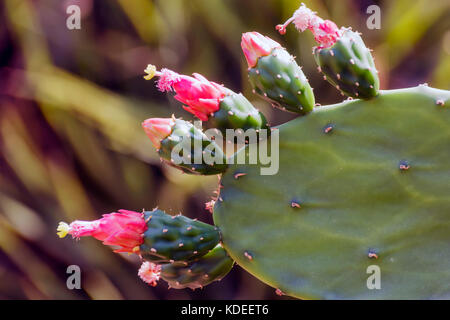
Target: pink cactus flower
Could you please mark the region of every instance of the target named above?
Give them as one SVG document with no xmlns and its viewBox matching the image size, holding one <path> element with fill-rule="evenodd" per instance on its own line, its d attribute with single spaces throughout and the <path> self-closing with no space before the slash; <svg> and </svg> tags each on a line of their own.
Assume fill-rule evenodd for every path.
<svg viewBox="0 0 450 320">
<path fill-rule="evenodd" d="M 147 74 L 144 78 L 148 80 L 157 75 L 159 78 L 157 85 L 160 91 L 176 91 L 175 99 L 185 104 L 184 109 L 193 114 L 203 121 L 207 121 L 211 114 L 219 110 L 220 101 L 227 95 L 231 94 L 233 92 L 223 86 L 208 80 L 198 73 L 194 73 L 192 77 L 178 74 L 168 69 L 162 69 L 159 73 L 154 66 L 149 65 L 145 71 Z"/>
<path fill-rule="evenodd" d="M 147 261 L 143 262 L 138 272 L 138 276 L 145 282 L 153 287 L 157 285 L 157 283 L 160 278 L 161 266 Z"/>
<path fill-rule="evenodd" d="M 86 236 L 91 236 L 101 241 L 106 245 L 120 246 L 115 252 L 139 253 L 139 247 L 143 242 L 143 234 L 147 228 L 144 218 L 142 213 L 126 210 L 118 210 L 120 211 L 104 215 L 101 219 L 90 221 L 83 221 L 77 220 L 68 225 L 67 223 L 61 222 L 58 227 L 58 235 L 62 238 L 68 234 L 77 239 Z"/>
<path fill-rule="evenodd" d="M 330 47 L 338 40 L 341 35 L 341 32 L 335 23 L 329 20 L 324 20 L 316 15 L 316 13 L 309 9 L 303 3 L 294 13 L 292 17 L 287 20 L 284 24 L 277 25 L 276 28 L 280 34 L 286 34 L 286 28 L 290 23 L 294 23 L 295 27 L 301 32 L 305 31 L 307 29 L 311 30 L 315 38 L 315 40 L 319 45 L 320 48 L 326 48 Z"/>
<path fill-rule="evenodd" d="M 158 149 L 161 147 L 161 141 L 166 138 L 170 135 L 175 124 L 175 117 L 171 118 L 152 118 L 145 120 L 142 124 L 143 129 L 152 142 L 155 148 Z"/>
<path fill-rule="evenodd" d="M 264 36 L 257 32 L 247 32 L 242 35 L 241 45 L 242 49 L 247 61 L 249 68 L 253 68 L 257 63 L 257 62 L 260 57 L 269 55 L 275 47 L 276 48 L 281 47 L 281 45 L 275 41 L 266 36 Z"/>
</svg>

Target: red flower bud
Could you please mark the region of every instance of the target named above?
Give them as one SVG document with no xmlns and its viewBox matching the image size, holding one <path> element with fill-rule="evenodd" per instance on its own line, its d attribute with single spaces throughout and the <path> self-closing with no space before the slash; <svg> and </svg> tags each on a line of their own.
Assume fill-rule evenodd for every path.
<svg viewBox="0 0 450 320">
<path fill-rule="evenodd" d="M 79 238 L 85 236 L 91 236 L 101 241 L 106 245 L 121 246 L 114 252 L 120 252 L 139 253 L 139 247 L 143 242 L 143 234 L 147 227 L 142 214 L 137 212 L 125 210 L 119 210 L 118 214 L 117 212 L 106 214 L 100 219 L 92 221 L 84 221 L 76 220 L 69 225 L 63 222 L 58 225 L 58 235 L 62 238 L 69 234 L 74 238 Z"/>
<path fill-rule="evenodd" d="M 293 13 L 295 14 L 283 24 L 277 25 L 276 28 L 280 34 L 285 34 L 287 25 L 288 25 L 292 22 L 299 31 L 302 32 L 308 29 L 312 32 L 315 38 L 316 42 L 318 42 L 321 48 L 327 48 L 332 46 L 338 39 L 342 35 L 335 23 L 329 20 L 324 20 L 316 15 L 316 13 L 312 11 L 303 4 Z"/>
<path fill-rule="evenodd" d="M 175 124 L 175 118 L 151 118 L 146 120 L 141 124 L 145 132 L 152 142 L 155 148 L 159 149 L 161 145 L 161 141 L 170 135 Z"/>
<path fill-rule="evenodd" d="M 149 74 L 143 78 L 149 80 L 155 75 L 160 77 L 157 86 L 161 92 L 172 90 L 176 92 L 175 99 L 187 105 L 182 108 L 198 117 L 201 121 L 207 121 L 210 114 L 216 112 L 220 108 L 219 104 L 222 99 L 233 92 L 223 86 L 208 80 L 198 73 L 194 73 L 192 77 L 178 74 L 168 69 L 162 69 L 159 73 L 154 66 L 149 65 L 145 71 Z"/>
<path fill-rule="evenodd" d="M 274 48 L 281 47 L 281 45 L 268 37 L 264 36 L 257 32 L 247 32 L 242 35 L 241 47 L 246 58 L 249 68 L 253 68 L 257 63 L 258 59 L 263 56 L 266 56 L 270 54 Z"/>
</svg>

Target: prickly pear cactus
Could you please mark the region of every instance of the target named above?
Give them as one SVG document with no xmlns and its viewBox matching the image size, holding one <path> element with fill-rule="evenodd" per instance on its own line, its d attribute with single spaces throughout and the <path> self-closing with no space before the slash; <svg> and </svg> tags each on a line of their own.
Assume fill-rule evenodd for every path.
<svg viewBox="0 0 450 320">
<path fill-rule="evenodd" d="M 339 28 L 331 21 L 322 19 L 303 4 L 289 20 L 275 28 L 283 35 L 291 21 L 299 31 L 311 30 L 319 44 L 314 50 L 317 62 L 328 78 L 349 99 L 338 104 L 314 108 L 314 95 L 298 65 L 279 43 L 256 32 L 244 33 L 241 44 L 249 69 L 249 78 L 256 92 L 283 109 L 299 113 L 301 117 L 275 128 L 277 134 L 263 134 L 269 126 L 263 115 L 244 97 L 198 74 L 190 77 L 165 69 L 158 71 L 151 65 L 147 66 L 145 79 L 159 76 L 157 86 L 162 91 L 176 91 L 175 99 L 185 104 L 184 108 L 221 132 L 237 129 L 252 129 L 259 139 L 245 140 L 247 144 L 230 158 L 226 158 L 220 143 L 189 122 L 174 117 L 146 119 L 141 125 L 164 161 L 188 174 L 220 174 L 219 195 L 206 206 L 213 214 L 214 226 L 179 215 L 173 217 L 159 210 L 139 212 L 120 210 L 93 221 L 61 222 L 57 229 L 60 237 L 70 234 L 74 238 L 92 236 L 108 245 L 118 246 L 117 252 L 135 253 L 144 260 L 138 273 L 142 280 L 154 287 L 161 278 L 174 288 L 199 288 L 224 277 L 236 263 L 262 281 L 275 288 L 277 293 L 299 298 L 328 299 L 450 299 L 450 92 L 421 85 L 413 88 L 379 91 L 378 76 L 370 53 L 357 33 Z M 267 148 L 270 143 L 272 161 L 278 156 L 278 171 L 271 175 L 261 175 L 267 159 L 259 159 L 260 163 L 241 164 L 254 146 Z M 177 163 L 180 144 L 185 142 L 188 137 L 188 160 L 204 154 L 198 163 Z"/>
<path fill-rule="evenodd" d="M 223 175 L 220 199 L 214 207 L 214 222 L 221 229 L 223 245 L 238 264 L 261 280 L 289 295 L 300 298 L 351 299 L 412 299 L 445 298 L 450 296 L 450 161 L 450 92 L 421 86 L 415 88 L 382 92 L 379 96 L 369 101 L 349 101 L 317 109 L 308 115 L 280 126 L 279 173 L 272 176 L 262 176 L 257 165 L 234 165 Z M 381 273 L 381 290 L 369 290 L 365 283 L 369 275 L 365 272 L 370 265 L 379 266 Z M 247 174 L 236 179 L 235 172 Z"/>
</svg>

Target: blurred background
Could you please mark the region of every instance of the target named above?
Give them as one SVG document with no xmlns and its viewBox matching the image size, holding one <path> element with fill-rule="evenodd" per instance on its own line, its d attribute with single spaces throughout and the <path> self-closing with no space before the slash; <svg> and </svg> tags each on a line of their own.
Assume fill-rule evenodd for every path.
<svg viewBox="0 0 450 320">
<path fill-rule="evenodd" d="M 56 228 L 59 221 L 91 220 L 121 208 L 139 211 L 157 206 L 172 214 L 180 213 L 212 224 L 211 214 L 204 208 L 217 186 L 217 177 L 200 177 L 185 175 L 162 164 L 140 125 L 143 120 L 152 117 L 168 117 L 173 113 L 186 119 L 193 119 L 175 100 L 155 88 L 154 81 L 143 80 L 144 69 L 149 63 L 187 74 L 197 72 L 236 91 L 244 93 L 268 118 L 273 126 L 296 117 L 272 108 L 252 94 L 246 79 L 246 63 L 240 48 L 241 32 L 258 31 L 280 42 L 296 57 L 315 90 L 317 103 L 326 104 L 342 101 L 342 96 L 317 73 L 311 52 L 314 42 L 311 33 L 299 34 L 291 25 L 285 37 L 278 35 L 273 27 L 289 18 L 300 4 L 298 0 L 44 0 L 1 0 L 0 5 L 0 299 L 280 299 L 274 291 L 236 265 L 227 277 L 201 290 L 169 290 L 163 280 L 154 288 L 143 283 L 136 275 L 141 261 L 134 255 L 116 254 L 98 240 L 85 238 L 77 242 L 69 238 L 57 239 Z M 304 2 L 323 17 L 332 19 L 340 26 L 351 26 L 362 33 L 366 44 L 373 49 L 383 90 L 424 84 L 450 90 L 450 2 L 439 0 L 393 0 L 387 1 L 317 0 Z M 68 290 L 66 268 L 74 263 L 82 269 L 82 290 Z M 367 7 L 375 3 L 381 7 L 381 30 L 370 30 L 366 27 Z M 76 3 L 81 9 L 81 30 L 70 30 L 66 27 L 67 7 Z"/>
</svg>

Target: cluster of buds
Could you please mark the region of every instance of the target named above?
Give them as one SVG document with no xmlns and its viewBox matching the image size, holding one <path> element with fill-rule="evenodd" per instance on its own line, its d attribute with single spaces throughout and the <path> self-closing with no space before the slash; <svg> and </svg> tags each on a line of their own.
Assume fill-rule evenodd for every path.
<svg viewBox="0 0 450 320">
<path fill-rule="evenodd" d="M 286 28 L 290 23 L 294 23 L 295 27 L 301 32 L 302 32 L 308 29 L 312 32 L 314 36 L 316 41 L 321 48 L 327 48 L 332 46 L 337 40 L 341 36 L 341 32 L 335 23 L 329 20 L 324 20 L 315 14 L 317 13 L 314 12 L 302 4 L 294 13 L 292 17 L 287 20 L 284 24 L 277 25 L 276 28 L 280 34 L 286 34 Z"/>
</svg>

